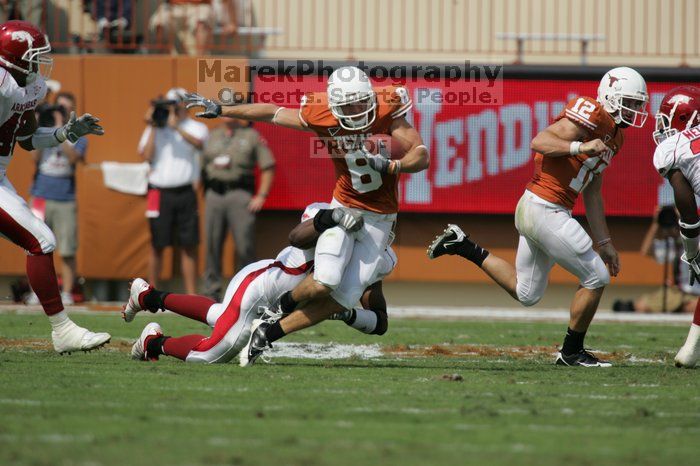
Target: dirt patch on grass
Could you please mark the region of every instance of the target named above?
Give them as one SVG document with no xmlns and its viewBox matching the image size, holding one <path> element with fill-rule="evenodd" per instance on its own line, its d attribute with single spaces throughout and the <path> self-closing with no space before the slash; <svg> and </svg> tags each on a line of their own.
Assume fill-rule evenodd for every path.
<svg viewBox="0 0 700 466">
<path fill-rule="evenodd" d="M 17 338 L 19 339 L 4 338 L 0 337 L 0 351 L 5 350 L 3 349 L 22 351 L 54 351 L 52 342 L 49 338 L 45 339 L 33 338 Z M 133 342 L 122 339 L 112 339 L 111 342 L 99 350 L 125 352 L 130 352 Z"/>
<path fill-rule="evenodd" d="M 0 337 L 0 348 L 16 349 L 21 350 L 53 350 L 52 342 L 47 339 L 9 339 Z"/>
<path fill-rule="evenodd" d="M 384 353 L 404 357 L 415 357 L 419 358 L 430 357 L 453 357 L 458 358 L 471 357 L 499 358 L 504 357 L 522 359 L 552 358 L 559 351 L 557 346 L 530 345 L 506 347 L 483 345 L 453 344 L 442 344 L 429 346 L 411 345 L 395 345 L 383 348 Z M 621 361 L 627 359 L 629 355 L 617 352 L 612 353 L 596 352 L 601 357 L 614 361 Z"/>
</svg>

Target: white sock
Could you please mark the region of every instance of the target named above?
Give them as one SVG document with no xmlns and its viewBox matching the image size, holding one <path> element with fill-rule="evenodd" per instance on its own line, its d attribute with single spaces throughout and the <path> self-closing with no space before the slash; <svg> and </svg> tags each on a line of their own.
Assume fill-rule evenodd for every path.
<svg viewBox="0 0 700 466">
<path fill-rule="evenodd" d="M 366 334 L 370 334 L 376 329 L 378 320 L 375 312 L 361 308 L 355 308 L 355 312 L 356 316 L 354 321 L 350 326 Z"/>
<path fill-rule="evenodd" d="M 51 324 L 53 330 L 56 330 L 72 322 L 65 310 L 63 310 L 58 313 L 47 317 Z"/>
<path fill-rule="evenodd" d="M 691 325 L 685 345 L 691 345 L 696 346 L 698 342 L 700 339 L 700 325 L 694 324 L 695 323 L 691 324 Z"/>
</svg>

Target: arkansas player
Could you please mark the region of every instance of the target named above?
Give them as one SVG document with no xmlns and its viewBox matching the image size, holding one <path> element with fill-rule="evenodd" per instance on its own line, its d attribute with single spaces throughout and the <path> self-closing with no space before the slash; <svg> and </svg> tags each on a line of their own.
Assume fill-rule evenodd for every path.
<svg viewBox="0 0 700 466">
<path fill-rule="evenodd" d="M 543 297 L 551 267 L 557 263 L 580 279 L 580 285 L 571 304 L 569 327 L 555 364 L 567 366 L 608 367 L 610 363 L 599 359 L 583 348 L 584 337 L 596 311 L 605 286 L 620 270 L 619 259 L 608 232 L 601 193 L 602 173 L 622 146 L 624 127 L 642 127 L 648 115 L 644 110 L 648 101 L 646 84 L 641 75 L 631 68 L 619 67 L 608 71 L 599 83 L 597 100 L 587 97 L 573 98 L 553 123 L 532 140 L 531 147 L 535 152 L 535 172 L 518 204 L 515 215 L 515 224 L 520 235 L 515 267 L 476 244 L 457 225 L 449 225 L 428 248 L 428 256 L 432 259 L 445 254 L 459 255 L 477 264 L 499 285 L 524 306 L 533 306 Z M 593 241 L 570 213 L 580 192 L 582 193 L 587 217 L 598 251 L 593 250 Z"/>
<path fill-rule="evenodd" d="M 212 118 L 220 115 L 255 121 L 263 121 L 294 129 L 316 133 L 335 166 L 336 182 L 331 205 L 349 207 L 363 219 L 364 225 L 360 231 L 351 234 L 332 224 L 328 214 L 317 216 L 318 226 L 324 228 L 316 248 L 314 274 L 281 298 L 281 310 L 290 315 L 274 323 L 256 321 L 247 356 L 241 354 L 242 364 L 251 364 L 273 342 L 288 334 L 313 325 L 337 313 L 350 309 L 358 300 L 367 286 L 376 280 L 381 258 L 391 241 L 398 208 L 398 182 L 400 173 L 415 173 L 426 169 L 429 164 L 428 152 L 419 134 L 404 118 L 413 105 L 405 88 L 393 86 L 374 88 L 366 74 L 357 67 L 342 67 L 333 72 L 329 78 L 326 92 L 305 94 L 300 109 L 292 109 L 269 104 L 249 104 L 223 108 L 214 102 L 195 94 L 188 95 L 189 107 L 198 106 L 205 108 L 198 116 Z M 389 135 L 407 150 L 401 160 L 392 160 L 384 155 L 370 153 L 365 146 L 366 139 L 375 134 Z M 306 302 L 303 308 L 297 309 L 298 303 Z"/>
<path fill-rule="evenodd" d="M 314 261 L 314 248 L 319 235 L 313 226 L 315 216 L 329 208 L 328 204 L 315 203 L 307 207 L 302 217 L 302 221 L 290 234 L 290 241 L 300 247 L 288 246 L 273 260 L 262 260 L 245 267 L 231 280 L 222 303 L 217 303 L 203 296 L 172 294 L 153 289 L 142 278 L 132 281 L 130 299 L 123 312 L 124 320 L 130 323 L 138 312 L 145 310 L 155 312 L 160 309 L 165 309 L 214 327 L 209 338 L 202 335 L 187 335 L 180 337 L 165 337 L 158 323 L 148 323 L 132 348 L 132 358 L 142 360 L 157 359 L 162 353 L 188 362 L 213 363 L 224 363 L 229 361 L 243 349 L 250 339 L 252 321 L 267 313 L 271 319 L 280 317 L 269 310 L 278 308 L 280 295 L 292 289 L 310 272 Z M 381 280 L 370 286 L 361 297 L 362 308 L 351 310 L 355 318 L 345 323 L 364 333 L 382 335 L 387 329 L 386 303 L 381 290 Z M 388 274 L 393 267 L 392 263 L 396 258 L 389 248 L 384 258 L 383 273 Z M 344 217 L 348 211 L 347 207 L 334 208 L 338 218 Z M 374 325 L 368 326 L 367 314 L 374 316 Z M 343 228 L 354 229 L 354 224 L 350 219 Z"/>
<path fill-rule="evenodd" d="M 55 237 L 49 228 L 32 214 L 25 201 L 19 196 L 6 176 L 6 169 L 12 157 L 15 141 L 26 150 L 41 149 L 56 146 L 67 141 L 74 143 L 82 136 L 89 134 L 104 134 L 103 130 L 97 123 L 98 119 L 86 114 L 78 118 L 72 113 L 67 124 L 59 128 L 38 128 L 34 109 L 46 94 L 45 78 L 50 70 L 52 60 L 47 55 L 51 49 L 48 39 L 36 26 L 24 21 L 10 21 L 0 25 L 0 233 L 27 252 L 26 270 L 30 285 L 37 295 L 52 326 L 52 337 L 54 349 L 60 353 L 95 349 L 107 343 L 111 339 L 108 333 L 94 333 L 76 325 L 67 315 L 62 304 L 53 263 L 52 252 L 55 248 Z"/>
<path fill-rule="evenodd" d="M 700 153 L 700 89 L 693 86 L 682 86 L 673 89 L 664 96 L 656 116 L 656 130 L 653 134 L 653 139 L 658 146 L 654 154 L 653 164 L 662 177 L 667 178 L 673 189 L 676 208 L 681 216 L 679 222 L 684 252 L 681 259 L 690 266 L 690 285 L 700 278 L 700 250 L 698 244 L 700 233 L 700 221 L 695 195 L 700 193 L 700 164 L 698 160 Z M 699 299 L 686 341 L 675 357 L 676 367 L 694 367 L 700 359 L 700 301 Z"/>
</svg>

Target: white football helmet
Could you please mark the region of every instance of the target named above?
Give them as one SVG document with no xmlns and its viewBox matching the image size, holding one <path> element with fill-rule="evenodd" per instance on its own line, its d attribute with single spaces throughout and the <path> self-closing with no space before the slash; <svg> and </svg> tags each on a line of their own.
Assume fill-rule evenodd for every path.
<svg viewBox="0 0 700 466">
<path fill-rule="evenodd" d="M 628 67 L 617 67 L 607 72 L 602 78 L 598 88 L 597 100 L 612 117 L 616 123 L 634 127 L 642 127 L 646 121 L 648 114 L 645 109 L 649 99 L 645 80 L 637 71 Z"/>
<path fill-rule="evenodd" d="M 376 94 L 368 77 L 362 70 L 356 67 L 348 66 L 335 70 L 329 78 L 327 86 L 328 105 L 331 112 L 338 120 L 341 127 L 347 130 L 357 131 L 369 128 L 376 119 L 376 109 L 377 105 Z"/>
</svg>

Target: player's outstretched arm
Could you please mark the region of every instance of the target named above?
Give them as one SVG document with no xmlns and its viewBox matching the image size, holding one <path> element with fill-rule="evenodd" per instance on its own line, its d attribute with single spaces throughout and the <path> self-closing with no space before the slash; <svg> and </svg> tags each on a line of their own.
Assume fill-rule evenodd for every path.
<svg viewBox="0 0 700 466">
<path fill-rule="evenodd" d="M 310 129 L 303 125 L 298 116 L 298 110 L 265 103 L 241 104 L 230 106 L 224 106 L 212 100 L 195 93 L 188 93 L 185 97 L 185 101 L 188 109 L 193 108 L 199 108 L 203 109 L 195 115 L 201 118 L 215 118 L 220 116 L 240 119 L 250 121 L 268 122 L 293 129 L 307 131 Z"/>
<path fill-rule="evenodd" d="M 596 155 L 608 149 L 603 142 L 599 139 L 592 140 L 584 143 L 580 141 L 587 136 L 586 130 L 566 119 L 562 118 L 537 134 L 531 142 L 531 150 L 548 157 L 559 157 L 573 155 L 580 153 L 591 155 Z"/>
<path fill-rule="evenodd" d="M 401 142 L 403 146 L 409 148 L 404 157 L 399 160 L 389 160 L 383 157 L 379 158 L 375 157 L 369 159 L 369 162 L 375 170 L 385 173 L 395 174 L 400 172 L 405 173 L 416 173 L 424 170 L 428 168 L 430 164 L 430 157 L 427 148 L 424 144 L 420 135 L 408 122 L 404 117 L 394 119 L 390 131 L 391 136 Z"/>
<path fill-rule="evenodd" d="M 98 124 L 100 119 L 86 113 L 77 118 L 75 112 L 71 112 L 69 120 L 64 126 L 57 128 L 37 128 L 36 119 L 33 111 L 27 112 L 23 115 L 23 123 L 19 130 L 17 139 L 21 147 L 29 151 L 36 149 L 42 149 L 57 146 L 67 140 L 73 143 L 77 142 L 79 138 L 90 134 L 97 135 L 104 135 L 104 129 Z"/>
<path fill-rule="evenodd" d="M 583 192 L 583 198 L 586 212 L 586 216 L 595 242 L 598 246 L 598 251 L 601 257 L 607 266 L 611 276 L 617 276 L 620 270 L 619 256 L 611 240 L 604 211 L 604 204 L 602 196 L 602 173 L 594 177 Z"/>
</svg>

